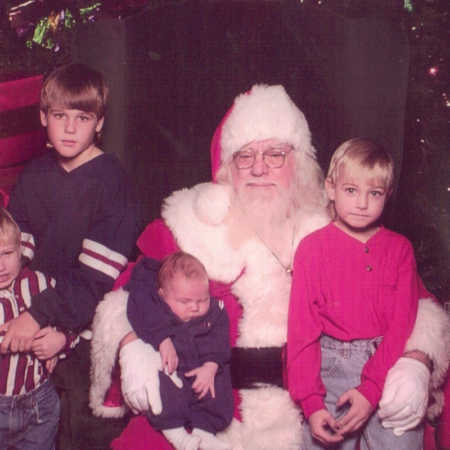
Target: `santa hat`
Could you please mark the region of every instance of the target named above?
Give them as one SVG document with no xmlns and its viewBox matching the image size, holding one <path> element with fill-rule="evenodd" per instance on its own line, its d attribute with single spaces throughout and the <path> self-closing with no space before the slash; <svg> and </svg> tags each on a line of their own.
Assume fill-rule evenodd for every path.
<svg viewBox="0 0 450 450">
<path fill-rule="evenodd" d="M 251 90 L 238 96 L 216 130 L 211 145 L 211 156 L 213 179 L 221 164 L 226 161 L 237 151 L 245 145 L 252 141 L 273 138 L 286 142 L 292 145 L 296 151 L 302 151 L 313 156 L 315 152 L 311 144 L 311 135 L 308 124 L 303 113 L 295 105 L 281 85 L 270 86 L 261 84 L 252 86 Z"/>
</svg>

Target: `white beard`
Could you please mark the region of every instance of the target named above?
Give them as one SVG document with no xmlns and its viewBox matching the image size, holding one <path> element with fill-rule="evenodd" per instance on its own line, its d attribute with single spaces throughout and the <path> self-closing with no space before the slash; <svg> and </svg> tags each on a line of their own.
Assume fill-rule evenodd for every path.
<svg viewBox="0 0 450 450">
<path fill-rule="evenodd" d="M 295 233 L 293 217 L 295 216 L 296 206 L 293 200 L 293 192 L 289 191 L 283 191 L 276 187 L 256 192 L 251 189 L 244 188 L 237 192 L 236 191 L 231 214 L 237 216 L 235 221 L 238 225 L 242 234 L 242 224 L 246 225 L 249 237 L 256 237 L 279 259 L 281 264 L 287 268 L 292 265 L 293 253 L 292 249 L 293 241 L 293 234 Z"/>
</svg>

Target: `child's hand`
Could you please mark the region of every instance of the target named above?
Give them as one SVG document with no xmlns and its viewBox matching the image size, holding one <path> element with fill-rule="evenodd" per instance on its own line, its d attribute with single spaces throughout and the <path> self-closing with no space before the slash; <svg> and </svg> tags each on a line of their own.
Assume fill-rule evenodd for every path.
<svg viewBox="0 0 450 450">
<path fill-rule="evenodd" d="M 308 420 L 310 427 L 312 436 L 323 444 L 327 445 L 340 442 L 343 440 L 343 436 L 337 431 L 336 422 L 333 416 L 325 409 L 321 409 L 312 413 Z"/>
<path fill-rule="evenodd" d="M 351 406 L 347 413 L 337 421 L 337 426 L 340 433 L 345 434 L 358 430 L 368 419 L 374 410 L 374 408 L 366 398 L 365 396 L 355 389 L 351 389 L 340 396 L 337 403 L 337 408 L 348 402 Z"/>
<path fill-rule="evenodd" d="M 170 336 L 162 341 L 159 347 L 159 352 L 160 352 L 163 370 L 168 372 L 168 374 L 172 374 L 178 367 L 179 359 L 172 341 Z"/>
<path fill-rule="evenodd" d="M 198 396 L 199 399 L 203 398 L 209 391 L 214 399 L 215 397 L 215 392 L 214 383 L 215 375 L 218 369 L 218 364 L 214 362 L 205 362 L 202 366 L 185 373 L 185 377 L 197 377 L 193 383 L 192 387 Z"/>
<path fill-rule="evenodd" d="M 64 333 L 60 332 L 55 329 L 51 327 L 47 327 L 40 330 L 36 335 L 32 342 L 31 349 L 40 360 L 45 360 L 51 358 L 57 354 L 63 349 L 66 344 L 66 337 Z"/>
<path fill-rule="evenodd" d="M 14 353 L 17 352 L 26 352 L 30 351 L 32 341 L 36 333 L 39 331 L 40 327 L 37 321 L 33 318 L 29 312 L 23 312 L 17 317 L 0 326 L 0 332 L 7 331 L 0 346 L 0 351 L 4 354 L 10 351 Z"/>
</svg>

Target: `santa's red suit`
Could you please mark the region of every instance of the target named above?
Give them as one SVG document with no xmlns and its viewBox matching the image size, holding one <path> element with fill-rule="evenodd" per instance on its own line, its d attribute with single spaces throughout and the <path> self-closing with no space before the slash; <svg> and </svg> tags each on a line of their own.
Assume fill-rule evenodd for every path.
<svg viewBox="0 0 450 450">
<path fill-rule="evenodd" d="M 281 348 L 286 344 L 288 307 L 291 277 L 286 268 L 262 240 L 256 235 L 247 237 L 237 244 L 230 231 L 229 214 L 233 199 L 233 190 L 228 184 L 214 182 L 202 184 L 175 192 L 164 201 L 161 219 L 151 223 L 138 239 L 138 247 L 145 256 L 160 259 L 179 248 L 194 255 L 204 264 L 211 282 L 211 295 L 223 299 L 230 318 L 231 345 L 244 348 Z M 318 171 L 307 123 L 303 115 L 294 105 L 281 86 L 255 86 L 250 93 L 239 97 L 218 128 L 212 142 L 212 164 L 214 177 L 223 162 L 228 161 L 234 151 L 250 141 L 271 138 L 283 139 L 293 146 L 305 185 L 305 197 L 294 213 L 294 235 L 286 237 L 292 247 L 292 259 L 296 247 L 304 236 L 329 222 L 320 181 L 311 174 Z M 232 443 L 234 449 L 257 450 L 286 450 L 301 449 L 302 416 L 297 406 L 292 402 L 286 389 L 267 383 L 260 383 L 254 389 L 239 389 L 239 407 L 236 412 L 236 419 L 222 437 Z M 120 340 L 131 328 L 126 318 L 127 292 L 121 289 L 108 295 L 100 304 L 94 321 L 93 360 L 91 406 L 96 414 L 106 416 L 122 415 L 126 409 L 122 406 L 111 407 L 104 403 Z M 422 350 L 430 356 L 435 366 L 430 384 L 436 388 L 442 383 L 449 360 L 450 339 L 447 327 L 448 319 L 432 300 L 422 300 L 415 330 L 406 348 Z M 171 448 L 161 435 L 152 430 L 143 416 L 133 419 L 120 438 L 113 443 L 113 449 L 157 449 Z"/>
</svg>

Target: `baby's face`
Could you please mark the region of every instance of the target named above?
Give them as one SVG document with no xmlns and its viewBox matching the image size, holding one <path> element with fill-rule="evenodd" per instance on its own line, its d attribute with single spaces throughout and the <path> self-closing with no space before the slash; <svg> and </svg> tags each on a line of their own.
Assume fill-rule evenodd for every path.
<svg viewBox="0 0 450 450">
<path fill-rule="evenodd" d="M 21 255 L 20 244 L 15 239 L 11 238 L 0 241 L 0 289 L 5 289 L 9 287 L 18 275 L 21 269 Z"/>
<path fill-rule="evenodd" d="M 160 289 L 160 294 L 169 306 L 174 314 L 183 321 L 187 322 L 197 317 L 203 316 L 208 310 L 210 305 L 209 286 L 207 277 L 195 278 L 188 279 L 182 273 L 176 273 L 173 279 L 169 281 L 164 287 Z"/>
</svg>

